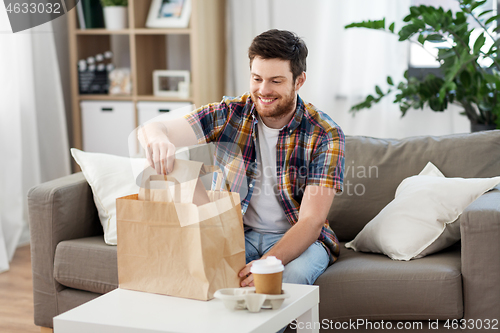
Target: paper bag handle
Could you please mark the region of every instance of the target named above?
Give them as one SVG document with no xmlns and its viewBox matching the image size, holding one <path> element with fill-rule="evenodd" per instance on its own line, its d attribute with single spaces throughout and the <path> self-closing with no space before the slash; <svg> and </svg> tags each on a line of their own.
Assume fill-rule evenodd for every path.
<svg viewBox="0 0 500 333">
<path fill-rule="evenodd" d="M 194 196 L 196 189 L 203 186 L 199 178 L 199 177 L 207 174 L 217 172 L 216 185 L 216 190 L 221 189 L 222 182 L 224 181 L 224 175 L 220 168 L 216 166 L 207 166 L 200 162 L 183 160 L 178 160 L 176 159 L 173 172 L 167 175 L 150 174 L 155 171 L 150 167 L 146 169 L 150 171 L 144 170 L 142 174 L 142 181 L 140 187 L 144 188 L 144 200 L 150 201 L 151 198 L 150 185 L 151 180 L 172 181 L 177 185 L 186 183 L 182 179 L 190 180 L 197 179 L 199 180 L 185 188 L 183 186 L 184 196 L 189 195 L 185 198 L 190 198 L 189 201 L 194 203 Z M 181 195 L 180 191 L 175 191 L 175 195 L 174 202 L 180 202 Z M 226 182 L 224 190 L 230 191 L 229 184 Z M 209 199 L 208 197 L 197 200 L 202 203 Z"/>
<path fill-rule="evenodd" d="M 221 185 L 224 178 L 224 176 L 220 168 L 215 166 L 211 166 L 203 165 L 200 171 L 200 175 L 202 176 L 211 173 L 217 173 L 215 188 L 217 190 L 221 188 Z M 225 190 L 229 190 L 229 184 L 226 183 Z"/>
<path fill-rule="evenodd" d="M 144 183 L 144 191 L 145 199 L 146 201 L 150 201 L 151 196 L 150 195 L 150 182 L 152 181 L 156 181 L 160 180 L 165 181 L 171 181 L 175 183 L 176 185 L 180 182 L 174 177 L 166 175 L 149 175 L 151 176 L 147 177 Z M 179 191 L 175 191 L 176 198 L 174 198 L 174 203 L 175 201 L 179 202 L 180 200 L 180 195 Z"/>
</svg>

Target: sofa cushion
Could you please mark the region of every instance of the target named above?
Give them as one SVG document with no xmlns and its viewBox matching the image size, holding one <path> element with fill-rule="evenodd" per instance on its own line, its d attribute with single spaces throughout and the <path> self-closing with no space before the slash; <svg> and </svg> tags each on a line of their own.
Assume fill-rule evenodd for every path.
<svg viewBox="0 0 500 333">
<path fill-rule="evenodd" d="M 117 261 L 117 247 L 106 245 L 103 236 L 99 236 L 63 241 L 57 244 L 54 262 L 54 276 L 55 280 L 67 287 L 103 294 L 117 288 L 118 284 Z"/>
<path fill-rule="evenodd" d="M 481 178 L 500 176 L 500 130 L 494 130 L 469 134 L 459 134 L 436 137 L 428 136 L 412 137 L 399 140 L 393 139 L 385 139 L 357 136 L 346 136 L 344 183 L 344 192 L 336 195 L 328 216 L 330 224 L 340 241 L 351 241 L 369 221 L 373 218 L 393 199 L 396 189 L 403 179 L 418 174 L 430 160 L 446 177 Z"/>
<path fill-rule="evenodd" d="M 418 320 L 463 318 L 462 282 L 459 243 L 444 251 L 413 261 L 394 261 L 383 255 L 377 254 L 360 253 L 344 248 L 341 243 L 342 252 L 337 262 L 328 268 L 317 280 L 315 284 L 320 286 L 320 319 L 341 320 L 356 319 L 379 320 Z"/>
<path fill-rule="evenodd" d="M 410 260 L 416 258 L 420 258 L 443 249 L 457 242 L 460 238 L 460 222 L 458 218 L 465 208 L 480 196 L 500 183 L 500 177 L 486 178 L 446 178 L 430 161 L 422 172 L 418 175 L 407 178 L 397 188 L 394 199 L 373 219 L 366 225 L 353 241 L 346 243 L 346 247 L 359 251 L 368 252 L 383 253 L 395 260 Z"/>
</svg>

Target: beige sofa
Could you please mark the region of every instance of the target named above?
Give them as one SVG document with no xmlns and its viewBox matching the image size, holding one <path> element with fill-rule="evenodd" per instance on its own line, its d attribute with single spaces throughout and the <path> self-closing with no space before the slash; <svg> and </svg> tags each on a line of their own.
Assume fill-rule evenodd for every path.
<svg viewBox="0 0 500 333">
<path fill-rule="evenodd" d="M 420 259 L 408 261 L 394 261 L 381 254 L 359 253 L 342 247 L 339 260 L 315 281 L 320 287 L 320 319 L 324 332 L 339 326 L 335 322 L 352 322 L 357 320 L 412 323 L 420 321 L 425 329 L 437 320 L 441 326 L 453 319 L 496 320 L 500 318 L 500 192 L 497 188 L 483 195 L 469 206 L 461 216 L 461 241 L 447 249 Z M 52 328 L 52 317 L 118 287 L 116 247 L 105 245 L 91 190 L 82 174 L 78 173 L 34 187 L 28 193 L 34 293 L 35 325 Z M 432 161 L 447 177 L 491 177 L 500 175 L 500 130 L 479 133 L 436 137 L 416 137 L 399 140 L 378 139 L 367 137 L 346 137 L 346 154 L 345 192 L 334 200 L 329 216 L 330 224 L 342 242 L 352 240 L 368 221 L 393 199 L 398 184 L 405 178 L 419 173 L 428 161 Z M 354 171 L 376 165 L 376 173 L 361 175 Z M 441 327 L 443 331 L 452 332 L 445 327 Z"/>
</svg>

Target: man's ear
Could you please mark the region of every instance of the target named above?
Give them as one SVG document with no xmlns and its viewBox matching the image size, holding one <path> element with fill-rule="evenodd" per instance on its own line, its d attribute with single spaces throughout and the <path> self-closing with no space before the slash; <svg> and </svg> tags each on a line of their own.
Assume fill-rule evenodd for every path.
<svg viewBox="0 0 500 333">
<path fill-rule="evenodd" d="M 306 74 L 307 73 L 303 72 L 296 78 L 295 83 L 295 91 L 298 91 L 302 86 L 305 83 L 306 79 Z"/>
</svg>

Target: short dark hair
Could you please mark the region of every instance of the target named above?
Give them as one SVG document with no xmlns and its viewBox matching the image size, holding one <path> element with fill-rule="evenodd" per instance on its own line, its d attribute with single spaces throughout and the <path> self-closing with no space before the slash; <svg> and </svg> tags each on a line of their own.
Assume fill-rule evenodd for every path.
<svg viewBox="0 0 500 333">
<path fill-rule="evenodd" d="M 253 60 L 256 56 L 266 59 L 272 59 L 276 58 L 290 61 L 290 67 L 293 77 L 294 82 L 301 73 L 306 71 L 306 58 L 308 54 L 308 50 L 304 41 L 294 33 L 289 31 L 283 30 L 273 29 L 265 32 L 255 37 L 249 47 L 248 54 L 251 67 Z"/>
</svg>

